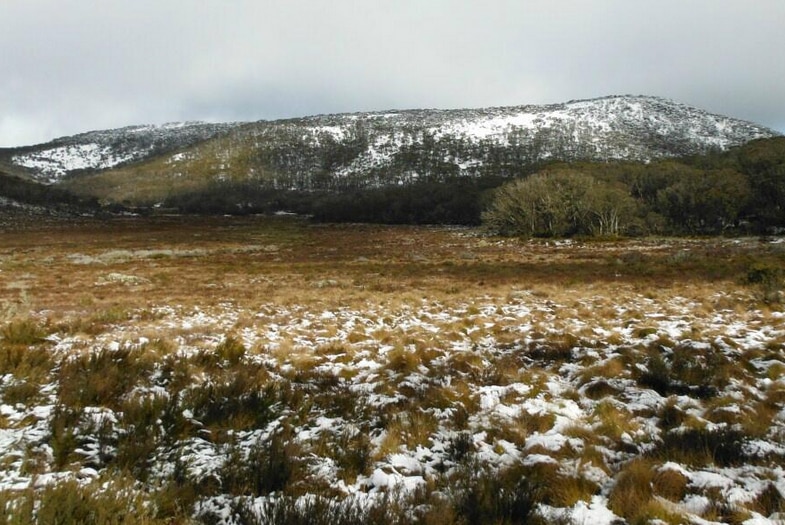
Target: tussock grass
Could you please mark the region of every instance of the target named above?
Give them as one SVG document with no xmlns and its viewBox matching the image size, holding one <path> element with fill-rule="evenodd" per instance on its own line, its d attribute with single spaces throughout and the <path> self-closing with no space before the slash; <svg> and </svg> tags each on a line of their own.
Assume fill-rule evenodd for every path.
<svg viewBox="0 0 785 525">
<path fill-rule="evenodd" d="M 472 232 L 437 228 L 321 227 L 275 219 L 157 218 L 64 226 L 47 247 L 47 273 L 29 255 L 34 236 L 9 233 L 0 240 L 0 289 L 30 273 L 24 311 L 0 333 L 0 426 L 10 429 L 43 428 L 39 445 L 9 452 L 0 465 L 10 473 L 20 461 L 26 477 L 56 472 L 71 480 L 85 467 L 99 469 L 104 479 L 132 480 L 146 506 L 148 523 L 218 520 L 207 509 L 213 496 L 248 523 L 310 523 L 328 517 L 336 523 L 538 523 L 537 504 L 565 508 L 609 494 L 612 509 L 629 523 L 686 521 L 669 505 L 695 494 L 721 500 L 723 493 L 704 494 L 676 470 L 661 468 L 668 460 L 709 471 L 753 464 L 763 475 L 781 460 L 777 452 L 753 454 L 745 445 L 783 440 L 779 415 L 785 402 L 782 307 L 775 302 L 764 303 L 744 276 L 761 248 L 720 243 L 682 259 L 668 256 L 704 240 L 633 240 L 617 244 L 576 242 L 568 248 L 549 243 L 479 238 Z M 419 462 L 420 488 L 404 493 L 390 486 L 371 486 L 376 470 L 392 475 L 391 457 Z M 776 494 L 767 488 L 741 510 L 716 503 L 703 517 L 729 521 L 782 508 Z M 117 273 L 144 279 L 144 287 L 97 286 L 101 276 Z M 25 506 L 44 497 L 37 491 L 4 496 Z M 525 462 L 539 452 L 558 462 Z M 55 406 L 51 414 L 34 410 L 40 401 Z M 364 504 L 344 498 L 347 485 Z M 781 256 L 766 255 L 768 263 L 779 264 Z"/>
<path fill-rule="evenodd" d="M 7 344 L 0 342 L 0 376 L 10 374 L 19 380 L 31 384 L 39 384 L 47 379 L 55 366 L 56 360 L 48 347 L 41 346 L 28 347 L 23 345 Z"/>
<path fill-rule="evenodd" d="M 423 363 L 423 359 L 426 357 L 423 352 L 417 350 L 413 345 L 411 346 L 400 343 L 387 353 L 387 366 L 390 371 L 400 374 L 407 374 L 417 371 Z"/>
<path fill-rule="evenodd" d="M 609 505 L 611 510 L 633 524 L 643 524 L 648 523 L 652 520 L 660 520 L 670 524 L 684 523 L 683 517 L 672 511 L 655 499 L 655 465 L 650 461 L 643 459 L 635 459 L 628 463 L 620 473 L 609 497 Z"/>
<path fill-rule="evenodd" d="M 681 502 L 688 492 L 689 478 L 682 473 L 676 470 L 668 468 L 658 468 L 652 479 L 652 487 L 655 494 L 673 502 Z"/>
<path fill-rule="evenodd" d="M 652 457 L 657 457 L 665 461 L 672 461 L 698 467 L 710 465 L 727 466 L 737 466 L 745 463 L 747 459 L 742 446 L 747 437 L 743 432 L 731 427 L 719 427 L 715 429 L 704 428 L 688 428 L 671 430 L 663 435 L 662 441 L 651 453 Z"/>
<path fill-rule="evenodd" d="M 601 379 L 596 381 L 591 381 L 583 390 L 586 396 L 595 400 L 607 397 L 612 397 L 620 393 L 620 389 L 610 384 L 606 381 Z"/>
<path fill-rule="evenodd" d="M 626 375 L 627 369 L 623 360 L 619 357 L 614 357 L 598 364 L 584 368 L 580 375 L 582 385 L 598 378 L 611 379 L 617 379 Z"/>
<path fill-rule="evenodd" d="M 375 454 L 377 458 L 382 458 L 405 449 L 413 450 L 420 446 L 426 446 L 438 426 L 438 422 L 432 414 L 420 411 L 414 412 L 400 412 L 392 416 L 386 424 L 383 438 Z"/>
<path fill-rule="evenodd" d="M 595 406 L 593 416 L 597 422 L 596 430 L 602 435 L 607 437 L 615 442 L 620 441 L 623 434 L 631 435 L 638 427 L 629 411 L 622 407 L 618 407 L 611 400 L 605 400 Z"/>
<path fill-rule="evenodd" d="M 17 493 L 9 491 L 0 493 L 0 522 L 11 525 L 39 524 L 48 523 L 103 525 L 151 525 L 171 523 L 171 520 L 157 517 L 155 508 L 147 504 L 148 496 L 135 489 L 130 481 L 121 478 L 107 483 L 95 482 L 83 486 L 73 481 L 64 482 L 48 486 L 39 491 L 30 489 Z"/>
<path fill-rule="evenodd" d="M 58 396 L 61 403 L 67 406 L 78 408 L 90 406 L 104 406 L 115 409 L 119 407 L 123 397 L 138 384 L 140 378 L 146 378 L 153 368 L 153 364 L 144 351 L 127 348 L 121 348 L 116 350 L 104 349 L 63 359 L 60 365 L 58 375 Z"/>
<path fill-rule="evenodd" d="M 600 489 L 595 483 L 581 476 L 560 468 L 557 463 L 550 463 L 540 462 L 532 465 L 519 467 L 519 473 L 526 483 L 537 502 L 558 507 L 571 507 L 579 501 L 587 502 Z"/>
<path fill-rule="evenodd" d="M 42 342 L 48 334 L 46 329 L 37 322 L 31 319 L 21 319 L 5 324 L 0 331 L 0 341 L 4 346 L 28 346 Z"/>
<path fill-rule="evenodd" d="M 535 432 L 543 433 L 552 428 L 555 417 L 551 414 L 534 415 L 524 412 L 514 418 L 508 418 L 494 417 L 490 419 L 488 438 L 494 440 L 503 440 L 514 444 L 521 449 L 525 448 L 526 439 Z"/>
<path fill-rule="evenodd" d="M 765 516 L 771 516 L 772 514 L 785 512 L 785 496 L 773 483 L 769 483 L 758 495 L 753 503 L 749 506 L 749 510 L 755 511 Z"/>
</svg>

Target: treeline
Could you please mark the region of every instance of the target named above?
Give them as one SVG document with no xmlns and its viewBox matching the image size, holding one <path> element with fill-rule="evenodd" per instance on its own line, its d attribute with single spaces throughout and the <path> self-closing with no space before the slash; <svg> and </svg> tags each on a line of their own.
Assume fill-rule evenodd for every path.
<svg viewBox="0 0 785 525">
<path fill-rule="evenodd" d="M 507 235 L 540 236 L 666 234 L 692 234 L 711 235 L 731 231 L 738 233 L 762 233 L 785 228 L 785 137 L 755 141 L 727 152 L 681 159 L 656 161 L 648 164 L 626 163 L 594 163 L 553 165 L 529 177 L 508 182 L 495 190 L 482 220 L 491 230 Z"/>
<path fill-rule="evenodd" d="M 419 180 L 374 188 L 339 191 L 318 190 L 306 191 L 275 190 L 259 182 L 216 182 L 202 190 L 170 196 L 162 205 L 187 213 L 216 214 L 243 214 L 285 211 L 308 215 L 321 222 L 356 222 L 477 225 L 484 222 L 490 229 L 506 234 L 543 236 L 676 234 L 717 234 L 730 231 L 756 233 L 785 227 L 785 137 L 755 141 L 724 153 L 642 163 L 620 162 L 553 163 L 538 170 L 521 165 L 518 178 L 495 176 L 470 177 L 440 176 L 438 180 Z"/>
<path fill-rule="evenodd" d="M 98 200 L 94 198 L 77 196 L 65 190 L 51 186 L 44 185 L 2 172 L 0 172 L 0 196 L 24 204 L 46 207 L 57 210 L 80 211 L 95 211 L 100 208 Z"/>
<path fill-rule="evenodd" d="M 400 224 L 446 224 L 479 225 L 485 197 L 489 189 L 497 187 L 502 183 L 503 179 L 486 177 L 478 179 L 464 177 L 451 179 L 444 182 L 417 182 L 409 184 L 343 192 L 313 191 L 287 191 L 271 189 L 254 183 L 216 182 L 201 190 L 171 196 L 162 203 L 163 208 L 175 209 L 183 213 L 206 214 L 266 214 L 282 211 L 311 216 L 317 222 L 354 222 Z"/>
<path fill-rule="evenodd" d="M 476 225 L 480 224 L 481 215 L 489 189 L 499 186 L 503 180 L 496 177 L 470 178 L 460 178 L 456 177 L 440 182 L 418 182 L 404 185 L 327 195 L 315 201 L 311 212 L 314 220 L 321 222 L 362 222 L 396 224 L 445 224 Z"/>
</svg>

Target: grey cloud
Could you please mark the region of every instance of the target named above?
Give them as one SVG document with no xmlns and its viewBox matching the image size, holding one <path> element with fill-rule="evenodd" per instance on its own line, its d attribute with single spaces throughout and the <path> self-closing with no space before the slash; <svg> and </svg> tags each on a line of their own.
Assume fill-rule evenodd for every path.
<svg viewBox="0 0 785 525">
<path fill-rule="evenodd" d="M 27 144 L 91 129 L 178 120 L 256 120 L 320 113 L 422 107 L 464 107 L 557 102 L 572 99 L 626 93 L 661 95 L 719 113 L 750 120 L 785 131 L 785 66 L 776 57 L 785 44 L 785 34 L 779 27 L 785 16 L 785 3 L 780 0 L 707 0 L 644 2 L 625 0 L 561 0 L 557 1 L 389 0 L 270 0 L 263 2 L 248 0 L 150 0 L 85 2 L 81 0 L 4 0 L 0 5 L 0 47 L 11 52 L 0 55 L 0 146 Z"/>
</svg>

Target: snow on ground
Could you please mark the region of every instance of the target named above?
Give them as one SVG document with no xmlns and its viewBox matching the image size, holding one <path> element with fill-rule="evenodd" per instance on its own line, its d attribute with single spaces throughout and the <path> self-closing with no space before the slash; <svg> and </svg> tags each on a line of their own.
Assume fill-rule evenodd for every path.
<svg viewBox="0 0 785 525">
<path fill-rule="evenodd" d="M 490 298 L 452 305 L 425 299 L 418 303 L 318 310 L 299 306 L 263 305 L 249 315 L 228 302 L 210 310 L 166 304 L 94 336 L 79 334 L 51 338 L 54 355 L 147 348 L 152 333 L 171 338 L 182 359 L 216 348 L 230 336 L 238 338 L 246 350 L 245 362 L 263 365 L 272 378 L 295 378 L 302 373 L 330 380 L 370 413 L 380 413 L 436 393 L 453 399 L 411 413 L 395 411 L 399 427 L 412 435 L 397 442 L 392 427 L 369 429 L 374 458 L 368 472 L 346 477 L 330 453 L 319 452 L 319 444 L 342 435 L 357 438 L 361 423 L 316 407 L 304 418 L 286 419 L 286 410 L 261 427 L 234 433 L 235 453 L 247 458 L 256 445 L 296 421 L 290 438 L 308 453 L 309 474 L 344 494 L 371 498 L 385 490 L 413 492 L 434 476 L 457 467 L 453 445 L 461 434 L 469 437 L 467 447 L 481 463 L 496 468 L 517 464 L 532 469 L 554 467 L 600 486 L 598 494 L 567 507 L 539 506 L 542 516 L 578 523 L 612 523 L 617 517 L 608 508 L 608 496 L 617 481 L 615 474 L 642 451 L 656 450 L 667 436 L 658 417 L 667 403 L 708 428 L 735 428 L 748 399 L 764 400 L 768 393 L 784 388 L 782 342 L 785 335 L 785 317 L 773 314 L 719 310 L 706 317 L 697 303 L 680 296 L 661 303 L 641 295 L 619 307 L 615 317 L 595 319 L 592 325 L 579 312 L 599 310 L 604 299 L 596 297 L 568 307 L 520 290 L 502 301 Z M 0 489 L 18 489 L 54 479 L 92 480 L 99 472 L 114 445 L 88 439 L 74 452 L 81 460 L 58 470 L 54 465 L 50 435 L 58 384 L 44 384 L 35 404 L 0 404 Z M 778 412 L 761 435 L 744 443 L 748 456 L 761 459 L 750 465 L 707 465 L 696 467 L 670 462 L 661 467 L 684 475 L 690 492 L 673 506 L 698 522 L 713 497 L 735 506 L 755 501 L 770 484 L 785 495 L 785 471 L 779 462 L 785 457 L 785 411 Z M 748 370 L 730 380 L 716 397 L 729 405 L 721 408 L 684 390 L 680 395 L 663 395 L 633 378 L 630 371 L 655 366 L 644 358 L 651 347 L 673 356 L 685 348 L 697 353 L 715 350 L 730 360 L 748 359 Z M 175 449 L 188 477 L 219 483 L 228 459 L 226 445 L 216 441 L 189 408 L 181 415 L 197 432 L 166 448 L 160 446 L 152 456 L 151 479 L 164 479 L 172 473 L 171 453 Z M 121 428 L 122 413 L 105 407 L 84 407 L 85 428 Z M 134 395 L 167 396 L 167 383 L 161 379 L 154 387 L 138 387 Z M 607 377 L 601 369 L 635 355 L 641 360 Z M 221 497 L 200 502 L 202 512 L 211 508 L 229 524 L 232 518 L 220 508 Z M 13 375 L 0 377 L 0 393 L 15 383 Z M 554 348 L 553 341 L 563 341 L 566 333 L 574 336 L 566 349 Z M 467 410 L 464 423 L 456 424 L 457 406 Z M 758 513 L 747 523 L 775 523 Z M 30 474 L 30 457 L 40 458 L 37 472 Z M 591 394 L 591 387 L 608 389 L 607 395 Z M 592 450 L 605 461 L 585 459 Z M 731 423 L 710 421 L 722 413 Z M 629 317 L 630 312 L 646 312 L 643 318 Z M 418 426 L 425 428 L 423 437 L 415 438 Z M 164 373 L 160 362 L 153 379 Z M 621 414 L 626 420 L 616 421 L 611 414 Z"/>
<path fill-rule="evenodd" d="M 120 155 L 110 147 L 92 143 L 90 144 L 78 144 L 61 146 L 33 153 L 14 156 L 13 162 L 24 167 L 40 171 L 49 177 L 48 183 L 55 182 L 69 171 L 84 169 L 106 169 L 134 159 L 145 153 L 137 151 Z"/>
</svg>

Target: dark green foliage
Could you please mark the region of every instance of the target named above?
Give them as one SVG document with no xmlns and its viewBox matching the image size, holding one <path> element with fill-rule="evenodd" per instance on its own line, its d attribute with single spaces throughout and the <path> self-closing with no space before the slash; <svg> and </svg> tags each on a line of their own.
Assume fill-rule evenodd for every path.
<svg viewBox="0 0 785 525">
<path fill-rule="evenodd" d="M 350 498 L 342 499 L 311 495 L 299 499 L 289 495 L 268 499 L 258 508 L 254 508 L 247 499 L 237 499 L 230 510 L 239 523 L 248 524 L 295 525 L 304 524 L 356 525 L 363 524 L 410 524 L 477 525 L 490 523 L 508 525 L 539 523 L 535 510 L 541 490 L 535 486 L 538 481 L 526 479 L 517 467 L 495 472 L 473 465 L 459 470 L 449 482 L 443 478 L 438 481 L 449 484 L 449 488 L 443 492 L 433 492 L 424 488 L 409 494 L 386 493 L 372 503 L 361 503 Z M 210 518 L 202 517 L 205 522 Z"/>
<path fill-rule="evenodd" d="M 704 399 L 716 396 L 728 383 L 731 364 L 723 353 L 712 348 L 707 350 L 694 348 L 689 345 L 680 345 L 671 352 L 663 353 L 657 350 L 650 350 L 646 364 L 647 368 L 637 378 L 639 385 L 656 390 L 660 395 L 667 396 L 672 394 L 681 395 L 689 395 L 700 399 Z"/>
<path fill-rule="evenodd" d="M 202 191 L 171 196 L 163 205 L 168 208 L 175 208 L 185 213 L 230 214 L 271 213 L 285 211 L 312 216 L 317 222 L 356 222 L 398 224 L 456 224 L 479 225 L 484 192 L 500 183 L 500 179 L 487 177 L 482 179 L 454 178 L 436 181 L 414 182 L 403 185 L 365 189 L 330 191 L 321 188 L 310 192 L 278 190 L 248 183 L 216 183 Z"/>
<path fill-rule="evenodd" d="M 152 363 L 145 358 L 143 351 L 125 348 L 116 350 L 104 349 L 84 355 L 64 359 L 60 366 L 58 377 L 60 402 L 69 407 L 80 408 L 91 406 L 102 406 L 118 409 L 123 396 L 136 386 L 138 380 L 152 370 Z"/>
<path fill-rule="evenodd" d="M 467 431 L 462 431 L 450 439 L 447 451 L 448 458 L 455 463 L 460 463 L 472 457 L 475 451 L 475 447 L 473 442 L 471 433 Z"/>
<path fill-rule="evenodd" d="M 729 169 L 711 171 L 693 170 L 685 167 L 679 174 L 679 178 L 657 192 L 654 210 L 668 218 L 677 230 L 683 230 L 689 233 L 714 234 L 719 233 L 726 229 L 736 226 L 741 215 L 749 203 L 751 191 L 744 175 Z"/>
<path fill-rule="evenodd" d="M 50 432 L 49 445 L 51 446 L 54 459 L 54 464 L 57 469 L 62 469 L 70 462 L 72 455 L 78 444 L 76 433 L 81 416 L 80 412 L 61 405 L 56 405 L 50 422 Z"/>
<path fill-rule="evenodd" d="M 261 496 L 290 489 L 290 483 L 298 480 L 301 476 L 302 460 L 297 457 L 300 450 L 292 438 L 291 432 L 283 429 L 265 440 L 261 440 L 252 446 L 246 455 L 239 447 L 232 445 L 221 473 L 221 477 L 224 491 L 234 495 L 248 495 Z"/>
<path fill-rule="evenodd" d="M 759 288 L 760 297 L 764 302 L 771 303 L 776 303 L 782 300 L 785 287 L 785 267 L 770 263 L 762 262 L 756 262 L 749 267 L 746 277 L 746 282 Z"/>
<path fill-rule="evenodd" d="M 531 480 L 526 477 L 515 467 L 499 472 L 493 472 L 471 464 L 459 479 L 452 495 L 452 501 L 455 512 L 461 518 L 460 522 L 469 525 L 480 525 L 488 523 L 508 524 L 512 525 L 529 523 L 534 514 L 537 503 L 541 501 L 541 490 L 544 486 L 538 487 L 536 480 Z"/>
<path fill-rule="evenodd" d="M 303 214 L 309 214 L 312 207 L 312 202 L 322 193 L 318 192 L 309 193 L 305 192 L 273 189 L 257 183 L 228 181 L 226 182 L 215 182 L 203 189 L 195 191 L 176 193 L 167 198 L 163 204 L 164 208 L 176 209 L 182 213 L 199 214 L 224 214 L 241 215 L 271 213 L 282 211 Z"/>
<path fill-rule="evenodd" d="M 461 179 L 456 178 L 438 182 L 427 182 L 329 195 L 315 202 L 312 209 L 313 219 L 322 222 L 357 222 L 399 224 L 455 224 L 474 225 L 479 224 L 484 192 L 498 183 L 498 179 Z"/>
<path fill-rule="evenodd" d="M 353 139 L 337 141 L 328 133 L 320 137 L 317 152 L 311 143 L 299 145 L 305 149 L 294 165 L 287 152 L 303 140 L 294 133 L 279 150 L 259 150 L 264 165 L 272 166 L 270 173 L 255 179 L 217 181 L 200 190 L 173 193 L 163 205 L 187 213 L 222 214 L 270 213 L 284 211 L 308 215 L 321 222 L 359 222 L 401 224 L 480 224 L 483 209 L 493 210 L 496 202 L 487 192 L 508 182 L 513 185 L 527 182 L 536 169 L 552 172 L 574 172 L 585 178 L 568 192 L 562 184 L 555 188 L 541 188 L 532 194 L 525 186 L 523 196 L 539 204 L 538 221 L 518 220 L 530 234 L 541 236 L 675 234 L 716 234 L 726 232 L 767 231 L 785 225 L 785 138 L 758 140 L 730 151 L 680 159 L 659 160 L 647 164 L 627 162 L 609 163 L 555 163 L 548 166 L 526 160 L 538 157 L 524 136 L 518 146 L 500 149 L 491 144 L 479 144 L 475 153 L 486 160 L 469 174 L 458 175 L 454 164 L 443 161 L 454 153 L 448 141 L 424 137 L 422 143 L 403 147 L 394 165 L 373 172 L 363 179 L 333 175 L 367 145 L 367 133 L 358 128 Z M 490 220 L 490 214 L 486 220 L 495 231 L 517 234 L 522 228 L 502 219 Z M 572 204 L 572 208 L 554 207 L 554 198 Z M 522 210 L 506 209 L 504 213 L 515 216 Z"/>
<path fill-rule="evenodd" d="M 360 503 L 351 499 L 341 501 L 315 496 L 302 500 L 286 497 L 266 501 L 260 510 L 261 515 L 257 514 L 245 500 L 235 503 L 233 510 L 240 523 L 248 525 L 390 525 L 408 523 L 400 513 L 393 512 L 391 499 L 387 497 L 369 506 Z"/>
<path fill-rule="evenodd" d="M 771 139 L 753 141 L 729 153 L 729 157 L 737 162 L 741 172 L 747 176 L 752 192 L 749 211 L 749 215 L 759 229 L 763 230 L 773 226 L 785 227 L 785 136 Z"/>
<path fill-rule="evenodd" d="M 194 418 L 209 427 L 215 426 L 225 429 L 243 430 L 264 427 L 272 418 L 272 407 L 279 398 L 275 384 L 265 384 L 255 375 L 240 370 L 233 373 L 225 381 L 207 383 L 193 388 L 185 393 L 182 407 L 191 410 Z"/>
<path fill-rule="evenodd" d="M 99 207 L 97 199 L 80 197 L 61 189 L 30 181 L 4 173 L 0 171 L 0 197 L 4 197 L 30 205 L 43 205 L 61 211 L 81 212 L 88 211 L 96 211 Z"/>
<path fill-rule="evenodd" d="M 604 234 L 600 228 L 591 228 L 591 220 L 600 218 L 585 211 L 604 202 L 614 205 L 604 209 L 617 209 L 626 226 L 619 233 L 692 234 L 717 234 L 725 232 L 767 231 L 785 226 L 785 138 L 775 138 L 753 142 L 725 153 L 714 153 L 699 157 L 655 161 L 649 164 L 623 163 L 578 163 L 570 165 L 556 164 L 541 173 L 579 174 L 585 181 L 576 187 L 593 189 L 576 195 L 574 190 L 566 191 L 563 184 L 535 184 L 536 177 L 513 181 L 499 189 L 486 214 L 486 224 L 499 233 L 547 236 L 567 236 L 579 233 Z M 598 188 L 605 189 L 605 194 L 588 201 L 586 196 L 597 192 Z M 636 204 L 634 209 L 628 204 L 623 205 L 625 196 L 632 198 Z M 591 180 L 607 184 L 592 187 Z M 575 206 L 577 202 L 584 202 L 586 206 Z"/>
<path fill-rule="evenodd" d="M 718 427 L 713 429 L 703 428 L 695 428 L 677 429 L 666 432 L 663 436 L 662 442 L 650 454 L 664 461 L 672 461 L 698 467 L 712 464 L 722 467 L 738 466 L 746 463 L 750 459 L 744 452 L 743 447 L 745 436 L 741 430 L 729 427 Z"/>
<path fill-rule="evenodd" d="M 373 450 L 371 441 L 367 432 L 359 431 L 352 431 L 346 428 L 337 438 L 334 450 L 335 459 L 337 466 L 341 469 L 343 478 L 351 480 L 360 475 L 367 475 L 372 465 L 372 454 Z"/>
<path fill-rule="evenodd" d="M 152 456 L 157 447 L 162 441 L 175 439 L 177 431 L 169 425 L 169 432 L 164 432 L 167 411 L 173 403 L 168 397 L 159 395 L 155 396 L 139 396 L 124 401 L 122 408 L 122 420 L 120 424 L 121 436 L 117 446 L 116 464 L 119 468 L 133 473 L 136 479 L 145 479 Z"/>
</svg>

